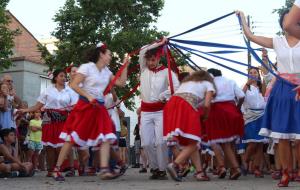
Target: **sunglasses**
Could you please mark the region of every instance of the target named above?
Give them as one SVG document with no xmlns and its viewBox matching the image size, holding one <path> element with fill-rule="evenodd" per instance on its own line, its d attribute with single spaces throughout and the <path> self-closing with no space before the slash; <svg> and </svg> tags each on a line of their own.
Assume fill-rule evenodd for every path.
<svg viewBox="0 0 300 190">
<path fill-rule="evenodd" d="M 13 83 L 13 80 L 5 80 L 6 82 Z"/>
</svg>

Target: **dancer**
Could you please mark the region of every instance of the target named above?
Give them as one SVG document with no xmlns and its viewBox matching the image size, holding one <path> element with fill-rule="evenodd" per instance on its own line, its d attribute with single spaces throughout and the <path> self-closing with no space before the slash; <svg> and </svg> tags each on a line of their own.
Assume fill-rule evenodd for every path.
<svg viewBox="0 0 300 190">
<path fill-rule="evenodd" d="M 166 105 L 164 109 L 164 137 L 175 136 L 182 147 L 182 149 L 176 157 L 173 163 L 168 164 L 167 170 L 171 177 L 176 181 L 181 181 L 181 179 L 178 175 L 179 164 L 184 163 L 189 157 L 196 162 L 200 164 L 195 165 L 197 172 L 195 177 L 199 180 L 208 180 L 209 178 L 203 173 L 201 164 L 195 160 L 200 161 L 198 147 L 201 140 L 201 122 L 207 118 L 209 113 L 210 103 L 215 91 L 213 80 L 209 73 L 202 71 L 198 71 L 185 78 L 179 88 Z M 204 101 L 203 108 L 204 112 L 202 116 L 199 110 L 199 106 L 202 101 Z"/>
<path fill-rule="evenodd" d="M 236 142 L 238 142 L 244 133 L 244 121 L 240 109 L 245 95 L 241 89 L 237 85 L 235 81 L 226 78 L 222 76 L 222 71 L 215 69 L 208 69 L 208 72 L 214 76 L 214 80 L 216 87 L 217 94 L 211 106 L 211 111 L 205 123 L 205 132 L 207 136 L 209 144 L 219 144 L 222 148 L 224 153 L 230 164 L 231 169 L 229 179 L 234 180 L 238 179 L 241 174 L 237 160 L 235 151 L 234 147 Z M 226 169 L 223 161 L 219 159 L 219 177 L 221 178 L 225 177 L 226 173 Z M 238 102 L 236 105 L 236 100 Z"/>
<path fill-rule="evenodd" d="M 153 170 L 152 175 L 149 179 L 167 179 L 165 170 L 168 162 L 167 149 L 167 145 L 163 138 L 163 111 L 164 103 L 171 95 L 170 91 L 168 88 L 169 84 L 168 75 L 168 70 L 164 66 L 159 64 L 160 58 L 161 47 L 168 41 L 164 37 L 162 41 L 143 47 L 139 54 L 139 61 L 141 70 L 140 83 L 141 83 L 140 87 L 142 103 L 141 104 L 141 132 L 142 146 L 148 156 L 150 168 Z M 179 84 L 178 80 L 175 74 L 172 71 L 172 79 L 175 91 L 178 88 Z"/>
<path fill-rule="evenodd" d="M 255 177 L 264 177 L 260 170 L 260 166 L 263 159 L 263 149 L 264 143 L 268 143 L 268 139 L 264 137 L 259 135 L 259 131 L 261 127 L 262 117 L 264 110 L 266 104 L 264 98 L 265 86 L 262 82 L 259 72 L 258 68 L 252 67 L 254 68 L 250 68 L 248 74 L 253 77 L 259 80 L 258 81 L 249 78 L 246 84 L 244 85 L 243 90 L 245 94 L 245 99 L 243 104 L 244 112 L 245 127 L 245 131 L 244 135 L 242 139 L 242 143 L 246 143 L 247 145 L 246 151 L 244 157 L 246 162 L 245 168 L 248 169 L 248 162 L 250 161 L 250 157 L 254 155 L 254 173 Z"/>
<path fill-rule="evenodd" d="M 278 150 L 283 172 L 280 182 L 278 184 L 279 187 L 287 187 L 290 180 L 289 172 L 292 172 L 292 167 L 291 144 L 290 140 L 300 140 L 300 122 L 299 118 L 300 112 L 300 102 L 295 101 L 296 92 L 292 90 L 300 83 L 299 75 L 300 71 L 300 65 L 297 60 L 300 60 L 300 43 L 298 39 L 285 31 L 285 35 L 272 38 L 254 35 L 250 30 L 245 19 L 243 12 L 238 11 L 237 13 L 241 18 L 243 30 L 246 37 L 250 40 L 264 47 L 271 48 L 275 50 L 277 57 L 278 71 L 281 78 L 273 78 L 276 80 L 268 100 L 262 122 L 262 127 L 259 134 L 268 137 L 279 139 Z M 282 27 L 285 21 L 285 17 L 288 13 L 288 10 L 282 13 L 279 25 Z M 297 143 L 298 161 L 300 149 L 299 143 Z M 300 176 L 300 170 L 298 170 L 298 176 Z"/>
<path fill-rule="evenodd" d="M 69 153 L 73 145 L 76 144 L 82 147 L 91 146 L 96 146 L 101 144 L 100 149 L 100 167 L 101 171 L 100 176 L 101 179 L 111 179 L 116 176 L 110 172 L 108 161 L 109 163 L 110 143 L 116 141 L 115 128 L 111 119 L 104 105 L 104 98 L 103 93 L 106 87 L 114 77 L 112 73 L 107 66 L 111 60 L 111 52 L 104 43 L 98 43 L 96 46 L 91 48 L 88 56 L 90 62 L 80 66 L 74 79 L 71 83 L 71 86 L 80 96 L 79 100 L 72 111 L 60 136 L 65 142 L 59 156 L 54 172 L 54 178 L 58 181 L 65 181 L 64 177 L 60 174 L 60 168 L 65 158 Z M 124 86 L 127 79 L 127 70 L 128 64 L 126 64 L 124 71 L 116 81 L 116 85 L 120 86 Z M 124 64 L 128 62 L 128 58 L 125 58 L 123 62 Z M 79 84 L 83 84 L 81 88 Z"/>
<path fill-rule="evenodd" d="M 53 77 L 52 82 L 54 85 L 49 87 L 42 93 L 38 99 L 37 103 L 33 106 L 26 109 L 21 109 L 18 111 L 22 113 L 39 111 L 42 107 L 44 110 L 42 126 L 42 143 L 46 150 L 47 166 L 48 173 L 47 176 L 50 177 L 52 176 L 52 171 L 55 165 L 60 149 L 64 141 L 58 137 L 62 131 L 66 119 L 68 115 L 68 110 L 72 105 L 72 98 L 70 94 L 70 89 L 66 87 L 65 83 L 66 81 L 66 74 L 64 70 L 58 69 L 53 72 Z"/>
</svg>

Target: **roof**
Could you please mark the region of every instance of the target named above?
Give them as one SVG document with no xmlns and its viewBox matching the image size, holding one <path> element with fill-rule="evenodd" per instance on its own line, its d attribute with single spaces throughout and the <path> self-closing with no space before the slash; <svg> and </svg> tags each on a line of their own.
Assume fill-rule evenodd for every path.
<svg viewBox="0 0 300 190">
<path fill-rule="evenodd" d="M 12 60 L 20 60 L 20 59 L 29 61 L 40 64 L 44 64 L 44 60 L 42 58 L 41 53 L 38 49 L 37 45 L 40 44 L 39 42 L 27 28 L 9 11 L 5 12 L 10 16 L 11 20 L 11 21 L 8 26 L 9 30 L 14 30 L 19 29 L 21 33 L 14 38 L 14 45 L 13 51 Z"/>
</svg>

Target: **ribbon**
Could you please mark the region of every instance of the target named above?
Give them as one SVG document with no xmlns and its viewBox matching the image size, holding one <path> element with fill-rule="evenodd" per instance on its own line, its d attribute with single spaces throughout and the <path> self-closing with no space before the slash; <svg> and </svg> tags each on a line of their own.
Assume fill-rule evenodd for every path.
<svg viewBox="0 0 300 190">
<path fill-rule="evenodd" d="M 106 110 L 111 109 L 119 105 L 124 101 L 130 97 L 131 97 L 131 95 L 135 93 L 137 90 L 140 84 L 139 82 L 135 87 L 134 85 L 134 88 L 122 97 L 120 101 L 115 105 L 111 107 L 107 108 L 108 109 Z"/>
<path fill-rule="evenodd" d="M 206 26 L 216 22 L 229 16 L 235 14 L 235 12 L 230 12 L 232 13 L 229 13 L 223 16 L 217 18 L 205 23 L 195 27 L 179 34 L 175 35 L 169 38 L 171 39 L 185 34 L 199 29 Z"/>
<path fill-rule="evenodd" d="M 190 45 L 203 46 L 209 47 L 224 48 L 241 49 L 247 49 L 246 47 L 231 45 L 219 43 L 209 42 L 200 41 L 186 40 L 170 39 L 170 41 L 172 41 L 176 42 Z"/>
<path fill-rule="evenodd" d="M 204 54 L 217 58 L 230 62 L 235 63 L 240 65 L 245 66 L 252 68 L 255 68 L 252 66 L 250 66 L 247 64 L 237 61 L 226 58 L 211 54 L 212 53 L 203 52 L 199 50 L 195 50 L 195 49 L 183 46 L 177 45 L 179 44 L 173 44 L 177 47 L 185 50 L 194 51 Z"/>
<path fill-rule="evenodd" d="M 223 67 L 227 69 L 237 73 L 245 76 L 252 79 L 257 81 L 258 79 L 242 72 L 240 71 L 227 66 L 215 61 L 208 58 L 200 55 L 191 51 L 187 50 L 184 50 L 199 57 L 211 62 Z"/>
<path fill-rule="evenodd" d="M 181 55 L 191 63 L 194 65 L 195 66 L 193 66 L 188 63 L 187 63 L 194 71 L 198 70 L 194 67 L 196 67 L 200 70 L 202 70 L 201 67 L 200 67 L 194 62 L 186 55 L 180 50 L 171 44 L 169 42 L 169 46 L 173 49 L 174 49 L 177 54 Z"/>
<path fill-rule="evenodd" d="M 174 93 L 174 89 L 172 75 L 171 68 L 170 51 L 168 51 L 168 46 L 166 45 L 164 45 L 164 52 L 166 56 L 167 60 L 168 68 L 168 72 L 169 84 L 172 96 Z"/>
</svg>

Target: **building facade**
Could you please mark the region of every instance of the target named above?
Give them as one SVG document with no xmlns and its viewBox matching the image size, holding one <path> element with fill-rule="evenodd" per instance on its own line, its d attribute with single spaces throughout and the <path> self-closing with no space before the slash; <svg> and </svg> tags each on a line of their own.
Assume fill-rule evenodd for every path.
<svg viewBox="0 0 300 190">
<path fill-rule="evenodd" d="M 47 86 L 51 85 L 47 72 L 48 68 L 45 64 L 37 47 L 39 43 L 37 39 L 27 30 L 13 14 L 8 11 L 7 12 L 11 19 L 11 22 L 8 27 L 12 30 L 18 29 L 20 30 L 20 34 L 14 38 L 14 43 L 13 54 L 11 58 L 14 64 L 8 69 L 1 72 L 0 77 L 4 74 L 7 73 L 11 75 L 13 79 L 14 86 L 17 94 L 22 100 L 27 101 L 29 105 L 34 105 L 37 98 L 40 94 Z"/>
</svg>

